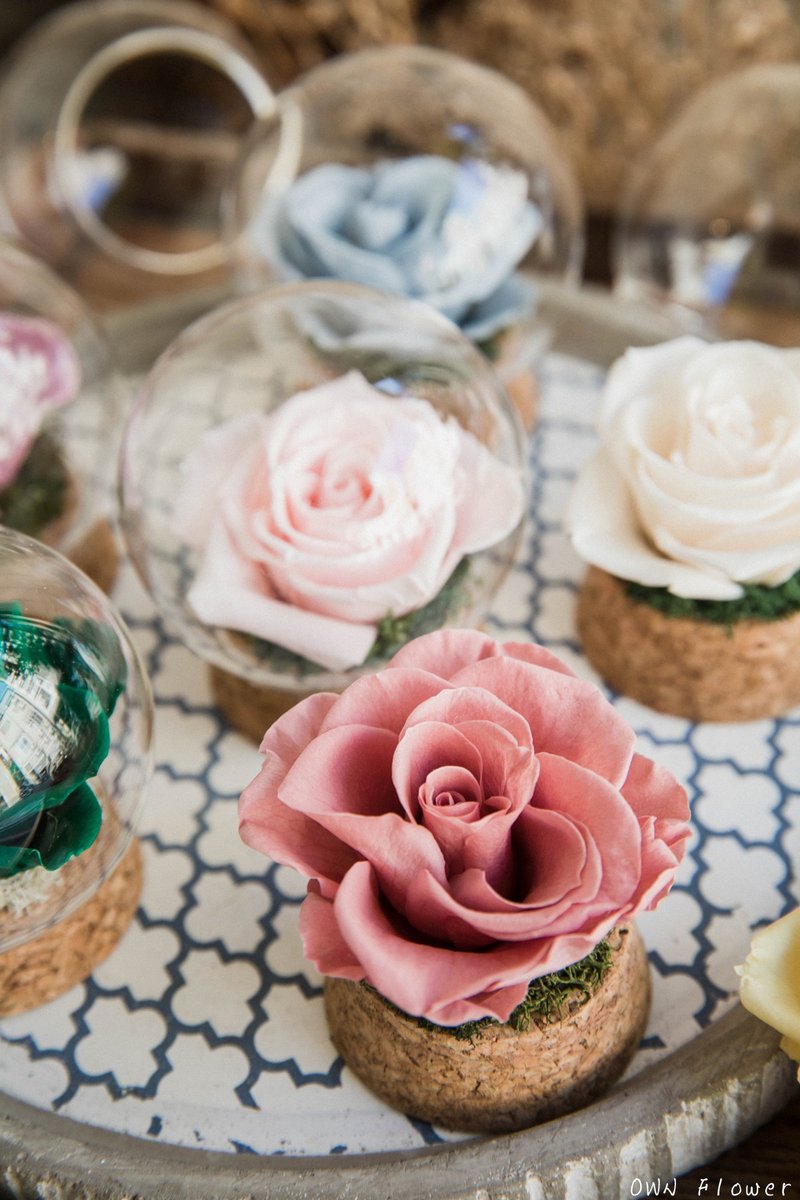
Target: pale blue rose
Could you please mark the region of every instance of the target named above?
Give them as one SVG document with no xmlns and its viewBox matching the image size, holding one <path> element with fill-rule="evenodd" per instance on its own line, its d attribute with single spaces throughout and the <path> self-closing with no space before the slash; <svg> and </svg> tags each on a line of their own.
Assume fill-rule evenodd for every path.
<svg viewBox="0 0 800 1200">
<path fill-rule="evenodd" d="M 543 222 L 538 208 L 528 199 L 526 178 L 520 171 L 475 160 L 454 161 L 440 156 L 417 156 L 368 168 L 326 163 L 303 174 L 281 197 L 268 200 L 252 228 L 256 248 L 283 279 L 329 278 L 366 285 L 426 302 L 458 324 L 473 340 L 484 341 L 531 312 L 534 305 L 533 286 L 514 271 L 542 230 Z"/>
</svg>

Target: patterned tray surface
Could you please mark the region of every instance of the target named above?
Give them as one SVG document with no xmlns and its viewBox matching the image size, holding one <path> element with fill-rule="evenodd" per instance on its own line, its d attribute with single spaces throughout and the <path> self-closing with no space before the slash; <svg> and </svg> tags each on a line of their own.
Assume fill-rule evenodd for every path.
<svg viewBox="0 0 800 1200">
<path fill-rule="evenodd" d="M 137 918 L 118 949 L 87 983 L 35 1012 L 0 1022 L 0 1092 L 89 1124 L 171 1144 L 245 1154 L 342 1154 L 412 1149 L 455 1137 L 382 1107 L 344 1068 L 326 1034 L 319 975 L 303 960 L 296 922 L 305 884 L 289 869 L 274 866 L 238 842 L 235 799 L 258 768 L 258 752 L 227 727 L 211 706 L 205 668 L 168 634 L 127 566 L 116 594 L 152 674 L 157 702 L 157 765 L 141 829 L 146 861 L 145 891 Z M 800 716 L 739 726 L 707 726 L 658 715 L 626 699 L 614 700 L 639 733 L 639 749 L 671 768 L 690 788 L 695 834 L 669 902 L 640 921 L 653 967 L 654 1001 L 649 1027 L 628 1075 L 639 1073 L 687 1042 L 732 1006 L 736 997 L 734 966 L 746 955 L 751 929 L 783 914 L 800 898 L 790 863 L 800 860 Z M 596 366 L 554 353 L 546 361 L 542 418 L 532 445 L 533 484 L 531 521 L 521 555 L 497 601 L 489 628 L 500 638 L 532 638 L 550 646 L 584 676 L 590 673 L 574 637 L 574 601 L 582 568 L 560 530 L 560 517 L 575 471 L 593 445 L 592 414 L 603 376 Z"/>
</svg>

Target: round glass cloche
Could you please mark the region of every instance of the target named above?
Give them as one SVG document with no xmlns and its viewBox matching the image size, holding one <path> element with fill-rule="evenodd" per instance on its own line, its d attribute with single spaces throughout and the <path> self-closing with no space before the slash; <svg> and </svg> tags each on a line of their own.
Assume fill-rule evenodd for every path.
<svg viewBox="0 0 800 1200">
<path fill-rule="evenodd" d="M 800 65 L 755 65 L 710 84 L 695 95 L 633 171 L 618 223 L 615 256 L 615 286 L 619 294 L 634 301 L 666 306 L 686 328 L 723 338 L 748 337 L 781 345 L 796 345 L 800 336 L 800 178 L 798 143 L 800 136 Z"/>
<path fill-rule="evenodd" d="M 107 597 L 66 559 L 31 539 L 0 528 L 0 954 L 42 934 L 88 901 L 120 862 L 133 837 L 151 767 L 152 701 L 148 681 L 123 621 Z"/>
<path fill-rule="evenodd" d="M 235 242 L 238 281 L 245 288 L 269 282 L 324 278 L 361 284 L 426 302 L 451 319 L 497 363 L 506 383 L 535 362 L 541 350 L 543 329 L 537 318 L 536 276 L 573 281 L 580 271 L 583 245 L 582 201 L 571 168 L 545 115 L 522 89 L 498 73 L 431 47 L 394 45 L 341 56 L 312 70 L 279 96 L 276 113 L 254 126 L 225 200 L 227 232 Z"/>
<path fill-rule="evenodd" d="M 426 306 L 349 284 L 325 282 L 277 286 L 225 305 L 188 328 L 159 359 L 146 379 L 127 425 L 122 456 L 123 523 L 133 559 L 157 606 L 191 649 L 216 666 L 254 685 L 293 694 L 343 687 L 351 678 L 380 664 L 410 637 L 443 624 L 473 624 L 481 619 L 511 560 L 526 509 L 524 450 L 519 420 L 489 363 L 454 325 Z"/>
</svg>

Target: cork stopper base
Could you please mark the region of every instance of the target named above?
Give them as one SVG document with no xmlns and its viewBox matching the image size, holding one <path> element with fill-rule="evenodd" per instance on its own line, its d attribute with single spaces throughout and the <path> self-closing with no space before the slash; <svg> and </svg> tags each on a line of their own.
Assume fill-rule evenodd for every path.
<svg viewBox="0 0 800 1200">
<path fill-rule="evenodd" d="M 210 666 L 210 680 L 214 703 L 232 727 L 259 745 L 265 732 L 274 721 L 301 700 L 314 693 L 260 687 L 249 682 L 236 675 L 216 666 Z"/>
<path fill-rule="evenodd" d="M 695 721 L 739 722 L 778 716 L 800 703 L 800 613 L 775 621 L 740 620 L 729 626 L 664 615 L 646 604 L 629 599 L 622 581 L 595 567 L 590 567 L 580 593 L 577 612 L 578 630 L 588 661 L 614 689 L 657 710 Z"/>
<path fill-rule="evenodd" d="M 142 883 L 142 857 L 138 841 L 134 840 L 113 872 L 90 899 L 72 914 L 29 941 L 0 954 L 0 1017 L 30 1010 L 55 999 L 86 978 L 111 953 L 128 927 L 138 905 Z"/>
<path fill-rule="evenodd" d="M 74 546 L 70 548 L 68 555 L 71 561 L 90 578 L 106 595 L 111 592 L 117 577 L 119 562 L 119 551 L 116 537 L 109 521 L 101 518 L 91 527 L 83 538 Z"/>
<path fill-rule="evenodd" d="M 526 432 L 531 432 L 536 423 L 539 404 L 539 385 L 534 367 L 530 365 L 531 348 L 525 345 L 526 334 L 513 325 L 500 335 L 497 345 L 497 356 L 493 364 L 499 375 Z"/>
<path fill-rule="evenodd" d="M 533 372 L 525 371 L 505 383 L 505 387 L 520 418 L 525 432 L 530 432 L 535 427 L 538 410 L 538 385 Z"/>
<path fill-rule="evenodd" d="M 445 1030 L 427 1028 L 389 1006 L 371 989 L 348 980 L 328 979 L 325 985 L 326 1012 L 333 1044 L 356 1075 L 384 1101 L 408 1115 L 453 1130 L 480 1133 L 498 1133 L 521 1129 L 582 1107 L 600 1095 L 620 1076 L 639 1044 L 646 1025 L 650 1000 L 649 967 L 645 948 L 634 925 L 611 932 L 612 965 L 594 995 L 582 1006 L 576 1000 L 559 1021 L 534 1023 L 528 1032 L 518 1032 L 506 1025 L 492 1024 L 480 1029 L 472 1040 L 462 1040 Z"/>
</svg>

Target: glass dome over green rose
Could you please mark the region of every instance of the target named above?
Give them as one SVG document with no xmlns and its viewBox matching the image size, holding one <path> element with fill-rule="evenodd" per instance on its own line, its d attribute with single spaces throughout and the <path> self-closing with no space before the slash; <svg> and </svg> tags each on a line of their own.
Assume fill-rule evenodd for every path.
<svg viewBox="0 0 800 1200">
<path fill-rule="evenodd" d="M 148 682 L 129 633 L 113 605 L 90 580 L 59 554 L 22 535 L 0 528 L 0 953 L 30 941 L 81 906 L 110 874 L 130 845 L 151 767 L 152 701 Z"/>
</svg>

